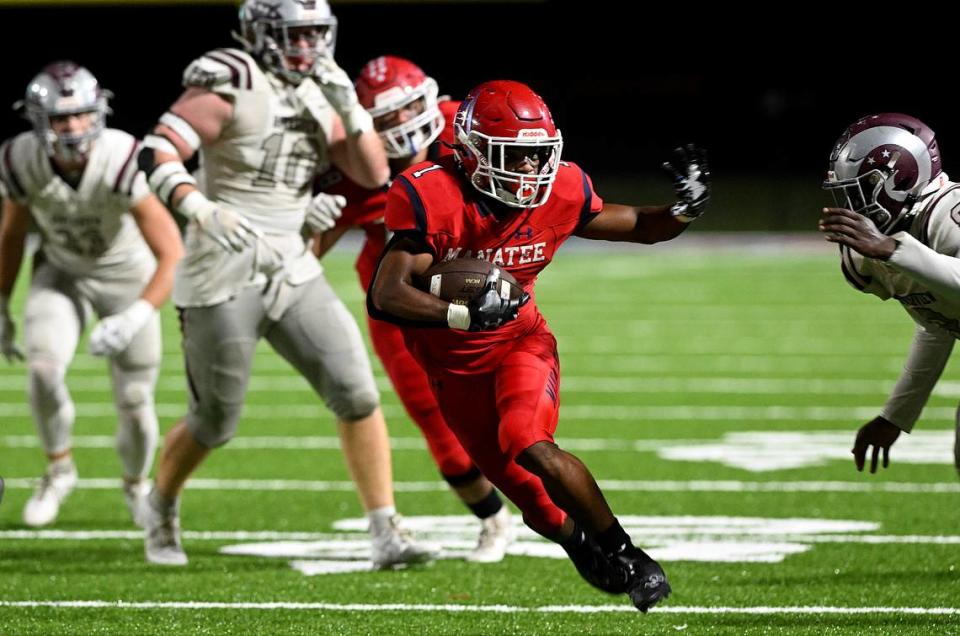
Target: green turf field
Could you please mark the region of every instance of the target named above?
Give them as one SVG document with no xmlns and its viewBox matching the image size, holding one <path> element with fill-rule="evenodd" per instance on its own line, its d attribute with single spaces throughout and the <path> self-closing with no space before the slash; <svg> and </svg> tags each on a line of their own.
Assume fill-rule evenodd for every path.
<svg viewBox="0 0 960 636">
<path fill-rule="evenodd" d="M 563 250 L 538 283 L 538 300 L 561 344 L 563 405 L 558 440 L 588 463 L 631 535 L 665 565 L 675 595 L 645 616 L 633 610 L 626 598 L 606 596 L 587 586 L 549 544 L 523 534 L 503 564 L 473 565 L 454 558 L 474 542 L 477 528 L 441 482 L 422 443 L 377 369 L 392 436 L 399 507 L 412 527 L 443 545 L 451 557 L 419 571 L 308 573 L 363 560 L 366 540 L 359 507 L 337 448 L 333 421 L 298 377 L 265 344 L 260 351 L 240 434 L 228 447 L 215 453 L 188 486 L 181 511 L 190 566 L 170 570 L 144 564 L 141 540 L 121 501 L 108 383 L 103 363 L 81 352 L 68 378 L 78 405 L 75 453 L 82 482 L 49 532 L 27 531 L 20 521 L 21 509 L 44 465 L 25 404 L 23 366 L 0 367 L 0 472 L 9 486 L 0 507 L 0 633 L 367 633 L 371 634 L 712 633 L 960 633 L 960 485 L 952 465 L 953 411 L 960 393 L 958 365 L 950 364 L 916 431 L 893 447 L 891 468 L 876 476 L 855 473 L 849 454 L 854 429 L 877 412 L 902 363 L 913 329 L 900 306 L 857 294 L 844 283 L 832 251 L 771 245 L 757 252 L 742 244 L 722 249 L 686 249 L 682 238 L 676 247 L 614 251 Z M 164 432 L 182 412 L 185 396 L 175 316 L 164 312 L 165 358 L 156 401 Z M 328 260 L 328 276 L 359 317 L 362 303 L 349 252 L 335 251 Z M 763 247 L 770 239 L 760 234 L 751 244 Z"/>
</svg>

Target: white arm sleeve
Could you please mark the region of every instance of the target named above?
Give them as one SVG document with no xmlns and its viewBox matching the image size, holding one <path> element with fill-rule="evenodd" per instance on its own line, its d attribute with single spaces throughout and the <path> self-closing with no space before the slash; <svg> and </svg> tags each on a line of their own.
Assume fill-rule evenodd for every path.
<svg viewBox="0 0 960 636">
<path fill-rule="evenodd" d="M 909 433 L 917 420 L 944 368 L 954 345 L 955 338 L 948 334 L 930 331 L 918 324 L 914 338 L 902 372 L 880 414 L 902 430 Z"/>
<path fill-rule="evenodd" d="M 900 232 L 892 236 L 900 243 L 887 262 L 895 269 L 909 276 L 934 292 L 953 299 L 960 299 L 960 259 L 934 251 L 906 232 Z"/>
</svg>

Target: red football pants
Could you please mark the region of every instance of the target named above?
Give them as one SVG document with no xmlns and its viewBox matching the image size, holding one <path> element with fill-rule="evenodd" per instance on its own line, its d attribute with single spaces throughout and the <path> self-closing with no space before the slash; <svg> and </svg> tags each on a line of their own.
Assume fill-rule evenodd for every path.
<svg viewBox="0 0 960 636">
<path fill-rule="evenodd" d="M 474 464 L 443 418 L 426 374 L 409 352 L 400 329 L 395 325 L 382 321 L 371 319 L 368 315 L 367 320 L 373 346 L 387 373 L 396 392 L 410 417 L 420 429 L 426 441 L 429 450 L 442 475 L 448 478 L 461 476 L 473 470 Z"/>
<path fill-rule="evenodd" d="M 432 384 L 445 420 L 477 466 L 494 485 L 519 507 L 527 524 L 541 534 L 554 537 L 560 533 L 566 514 L 551 501 L 539 477 L 523 469 L 514 459 L 527 448 L 540 441 L 552 442 L 559 415 L 559 389 L 560 371 L 555 338 L 545 327 L 516 343 L 496 370 L 485 374 L 458 375 L 446 374 L 433 380 Z"/>
</svg>

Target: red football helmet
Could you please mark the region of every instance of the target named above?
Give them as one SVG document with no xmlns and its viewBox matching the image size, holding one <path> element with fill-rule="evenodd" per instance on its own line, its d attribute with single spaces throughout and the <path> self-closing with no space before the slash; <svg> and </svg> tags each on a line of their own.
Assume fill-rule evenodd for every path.
<svg viewBox="0 0 960 636">
<path fill-rule="evenodd" d="M 392 56 L 382 56 L 372 60 L 365 65 L 355 83 L 359 101 L 374 119 L 374 125 L 382 140 L 388 157 L 395 158 L 410 157 L 435 141 L 443 129 L 444 119 L 438 107 L 438 87 L 436 81 L 426 75 L 417 65 L 403 58 Z"/>
<path fill-rule="evenodd" d="M 847 128 L 835 145 L 830 157 L 829 171 L 822 187 L 833 192 L 839 205 L 869 217 L 881 231 L 887 233 L 899 227 L 901 218 L 921 193 L 942 171 L 938 147 L 933 130 L 912 116 L 896 113 L 881 113 L 862 118 Z"/>
<path fill-rule="evenodd" d="M 458 110 L 454 120 L 455 154 L 470 181 L 479 191 L 512 207 L 525 208 L 540 206 L 547 201 L 558 171 L 562 147 L 562 138 L 544 101 L 527 86 L 518 82 L 501 80 L 483 83 L 470 91 Z"/>
</svg>

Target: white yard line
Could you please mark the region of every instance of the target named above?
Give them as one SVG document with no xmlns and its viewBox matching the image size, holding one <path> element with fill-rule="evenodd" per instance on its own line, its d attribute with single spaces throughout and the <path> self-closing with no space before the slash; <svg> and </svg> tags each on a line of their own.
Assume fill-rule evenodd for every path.
<svg viewBox="0 0 960 636">
<path fill-rule="evenodd" d="M 863 492 L 903 494 L 960 494 L 960 483 L 886 482 L 852 481 L 720 481 L 698 480 L 687 481 L 653 480 L 601 480 L 597 482 L 603 490 L 623 492 L 746 492 L 791 493 L 826 492 L 849 493 Z M 227 479 L 196 478 L 188 481 L 187 490 L 240 491 L 342 492 L 353 492 L 356 486 L 350 481 Z M 394 490 L 401 492 L 435 492 L 448 490 L 449 486 L 442 480 L 430 481 L 394 481 Z M 120 489 L 120 479 L 101 478 L 81 479 L 77 482 L 80 489 L 97 490 Z M 39 478 L 11 477 L 5 479 L 6 487 L 12 490 L 33 489 Z"/>
<path fill-rule="evenodd" d="M 668 406 L 589 404 L 563 405 L 560 416 L 562 420 L 595 421 L 609 420 L 642 422 L 646 420 L 706 422 L 714 421 L 851 421 L 872 419 L 877 413 L 878 405 L 833 407 L 780 406 L 732 406 L 728 405 Z M 276 405 L 256 404 L 244 406 L 242 418 L 249 420 L 328 420 L 332 417 L 319 400 L 314 404 L 296 404 Z M 84 402 L 77 404 L 77 417 L 115 417 L 115 408 L 111 402 Z M 0 403 L 0 419 L 25 419 L 30 417 L 28 404 Z M 155 408 L 159 417 L 182 417 L 186 412 L 185 403 L 158 403 Z M 928 420 L 953 420 L 956 409 L 952 407 L 927 407 L 923 416 Z M 382 409 L 387 417 L 405 417 L 405 412 L 401 405 L 385 404 Z"/>
<path fill-rule="evenodd" d="M 684 373 L 684 377 L 639 377 L 563 376 L 560 389 L 564 394 L 583 393 L 694 393 L 756 395 L 778 394 L 785 395 L 867 395 L 886 396 L 893 384 L 893 380 L 843 379 L 708 377 L 693 377 Z M 248 389 L 249 393 L 277 393 L 310 394 L 312 390 L 300 376 L 252 376 Z M 72 394 L 89 393 L 110 394 L 110 380 L 104 376 L 77 376 L 69 379 L 68 384 Z M 26 389 L 27 380 L 25 376 L 0 375 L 0 391 L 18 391 Z M 186 391 L 186 385 L 183 376 L 159 378 L 157 386 L 158 391 Z M 946 397 L 960 397 L 960 382 L 941 382 L 934 394 Z M 376 381 L 381 391 L 393 392 L 392 385 L 386 377 L 379 376 Z"/>
<path fill-rule="evenodd" d="M 697 532 L 695 527 L 668 535 L 672 538 L 690 541 L 770 542 L 787 542 L 835 544 L 918 545 L 960 545 L 960 535 L 921 535 L 805 534 L 752 534 L 746 538 L 742 535 L 727 535 L 723 533 Z M 182 536 L 186 540 L 224 542 L 243 541 L 366 541 L 366 534 L 294 531 L 199 531 L 184 530 Z M 0 534 L 0 540 L 63 541 L 143 540 L 143 530 L 2 530 Z M 644 533 L 634 531 L 636 537 Z"/>
<path fill-rule="evenodd" d="M 614 605 L 554 605 L 529 607 L 506 605 L 410 604 L 365 604 L 310 602 L 214 602 L 192 601 L 173 602 L 145 601 L 138 602 L 118 601 L 77 601 L 0 601 L 0 607 L 27 608 L 116 609 L 208 610 L 213 609 L 246 610 L 340 611 L 353 612 L 435 612 L 512 614 L 535 613 L 559 614 L 634 613 L 638 611 L 628 604 Z M 865 607 L 797 606 L 787 607 L 765 606 L 739 607 L 675 606 L 666 605 L 652 609 L 654 614 L 738 614 L 761 615 L 797 614 L 828 615 L 898 614 L 911 615 L 960 615 L 960 608 L 948 607 Z"/>
<path fill-rule="evenodd" d="M 654 451 L 667 446 L 676 446 L 694 444 L 716 443 L 721 440 L 714 438 L 682 439 L 651 439 L 635 440 L 608 438 L 570 438 L 558 437 L 559 443 L 568 450 L 587 451 Z M 236 450 L 339 450 L 340 442 L 338 437 L 328 436 L 239 436 L 222 448 Z M 117 439 L 111 435 L 80 435 L 71 437 L 71 448 L 91 448 L 115 449 Z M 0 437 L 0 448 L 38 448 L 42 445 L 36 435 L 9 435 Z M 409 450 L 420 451 L 426 449 L 426 445 L 422 437 L 390 437 L 391 449 L 404 451 Z"/>
</svg>

